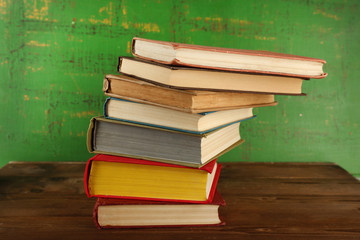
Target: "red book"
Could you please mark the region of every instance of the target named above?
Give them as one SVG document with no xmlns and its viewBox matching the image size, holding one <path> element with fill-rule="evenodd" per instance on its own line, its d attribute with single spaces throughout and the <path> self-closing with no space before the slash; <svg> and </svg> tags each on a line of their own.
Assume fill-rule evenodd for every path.
<svg viewBox="0 0 360 240">
<path fill-rule="evenodd" d="M 290 76 L 304 78 L 324 78 L 327 74 L 323 72 L 323 66 L 326 62 L 325 60 L 294 55 L 278 53 L 268 51 L 248 50 L 214 47 L 162 41 L 145 39 L 134 37 L 132 45 L 132 52 L 134 56 L 164 64 L 177 65 L 224 70 L 233 71 L 255 73 Z"/>
<path fill-rule="evenodd" d="M 93 211 L 93 218 L 95 223 L 98 228 L 126 228 L 153 227 L 170 227 L 193 226 L 200 226 L 221 225 L 225 224 L 220 215 L 218 210 L 220 206 L 224 206 L 225 202 L 219 193 L 216 191 L 212 202 L 205 204 L 197 204 L 170 202 L 151 201 L 141 200 L 131 200 L 104 198 L 98 198 Z"/>
<path fill-rule="evenodd" d="M 106 197 L 128 199 L 140 199 L 162 201 L 169 201 L 199 203 L 207 203 L 212 201 L 215 191 L 221 169 L 221 165 L 214 160 L 200 168 L 196 168 L 164 163 L 110 155 L 98 154 L 91 158 L 87 164 L 84 177 L 84 185 L 88 197 Z"/>
</svg>

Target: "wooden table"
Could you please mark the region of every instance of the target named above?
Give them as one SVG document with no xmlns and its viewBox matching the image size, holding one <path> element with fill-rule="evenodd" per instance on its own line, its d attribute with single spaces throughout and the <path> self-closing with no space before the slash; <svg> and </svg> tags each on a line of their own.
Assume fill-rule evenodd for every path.
<svg viewBox="0 0 360 240">
<path fill-rule="evenodd" d="M 83 184 L 83 176 L 85 163 L 11 163 L 0 169 L 0 239 L 136 239 L 321 239 L 360 239 L 360 182 L 334 163 L 224 163 L 218 187 L 227 204 L 221 211 L 227 226 L 206 227 L 99 230 L 92 223 L 92 210 L 95 199 L 88 199 L 84 193 Z"/>
</svg>

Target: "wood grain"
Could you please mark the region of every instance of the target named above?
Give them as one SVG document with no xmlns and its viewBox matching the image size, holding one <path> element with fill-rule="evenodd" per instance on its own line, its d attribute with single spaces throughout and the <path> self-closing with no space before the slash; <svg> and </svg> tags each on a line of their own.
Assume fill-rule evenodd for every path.
<svg viewBox="0 0 360 240">
<path fill-rule="evenodd" d="M 96 199 L 88 199 L 84 192 L 82 180 L 85 168 L 85 163 L 11 163 L 0 169 L 0 235 L 2 239 L 188 239 L 360 239 L 360 183 L 336 164 L 326 163 L 224 163 L 218 189 L 228 204 L 219 210 L 226 221 L 226 226 L 216 227 L 158 228 L 140 229 L 98 230 L 92 222 L 92 209 Z"/>
</svg>

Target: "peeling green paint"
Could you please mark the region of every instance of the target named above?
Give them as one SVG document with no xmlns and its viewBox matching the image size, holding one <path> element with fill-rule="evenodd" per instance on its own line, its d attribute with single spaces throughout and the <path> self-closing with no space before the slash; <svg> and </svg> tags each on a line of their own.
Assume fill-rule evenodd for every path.
<svg viewBox="0 0 360 240">
<path fill-rule="evenodd" d="M 86 133 L 90 117 L 102 114 L 103 97 L 102 82 L 104 74 L 116 73 L 117 61 L 119 55 L 130 56 L 130 44 L 133 36 L 214 46 L 274 51 L 326 59 L 325 71 L 330 75 L 323 80 L 312 80 L 304 82 L 303 91 L 309 95 L 302 97 L 278 96 L 279 106 L 254 110 L 258 118 L 241 124 L 241 135 L 246 141 L 243 145 L 220 158 L 221 161 L 319 161 L 336 162 L 354 174 L 360 175 L 360 162 L 356 157 L 360 155 L 359 140 L 359 115 L 360 41 L 360 21 L 358 0 L 311 1 L 294 0 L 290 1 L 242 1 L 234 0 L 222 1 L 196 0 L 168 1 L 162 0 L 124 1 L 68 1 L 30 0 L 18 1 L 0 0 L 0 61 L 1 86 L 0 93 L 0 141 L 1 165 L 11 161 L 86 161 L 90 156 L 85 147 Z"/>
</svg>

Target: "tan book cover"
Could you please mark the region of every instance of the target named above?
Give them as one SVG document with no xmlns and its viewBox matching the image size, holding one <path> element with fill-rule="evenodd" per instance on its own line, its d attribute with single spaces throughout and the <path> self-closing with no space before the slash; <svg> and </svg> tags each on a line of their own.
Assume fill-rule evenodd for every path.
<svg viewBox="0 0 360 240">
<path fill-rule="evenodd" d="M 221 70 L 178 66 L 168 65 L 132 57 L 119 57 L 118 71 L 123 74 L 137 78 L 157 85 L 185 90 L 201 90 L 212 91 L 252 93 L 272 94 L 295 95 L 303 95 L 302 90 L 302 84 L 305 79 L 291 76 L 268 75 L 264 74 L 245 73 L 233 71 L 225 71 Z"/>
<path fill-rule="evenodd" d="M 185 112 L 196 113 L 216 111 L 244 108 L 249 108 L 269 106 L 275 106 L 277 103 L 273 94 L 245 93 L 236 92 L 189 90 L 183 90 L 156 85 L 136 78 L 125 75 L 106 75 L 103 84 L 103 90 L 106 96 L 124 99 L 136 102 L 145 103 L 168 108 Z"/>
</svg>

